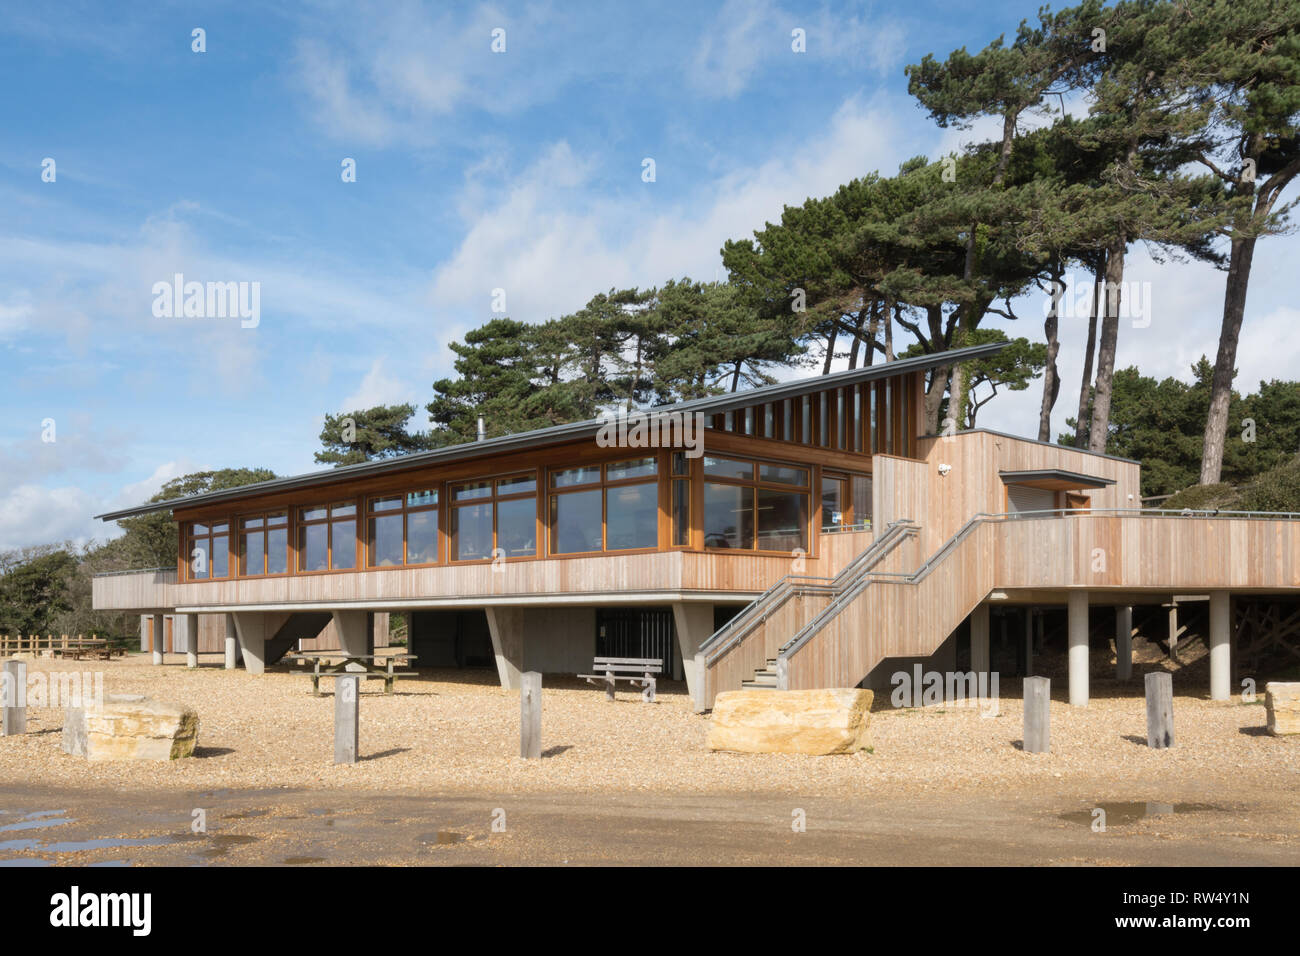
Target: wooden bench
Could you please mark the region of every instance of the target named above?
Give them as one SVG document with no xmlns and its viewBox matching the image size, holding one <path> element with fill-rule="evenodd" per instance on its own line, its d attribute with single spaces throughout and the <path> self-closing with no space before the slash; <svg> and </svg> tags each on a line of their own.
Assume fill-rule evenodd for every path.
<svg viewBox="0 0 1300 956">
<path fill-rule="evenodd" d="M 646 659 L 603 657 L 595 657 L 592 669 L 599 673 L 577 676 L 592 684 L 604 683 L 606 688 L 606 700 L 615 701 L 615 689 L 617 680 L 627 680 L 634 686 L 642 687 L 642 698 L 644 702 L 655 702 L 656 679 L 655 675 L 662 673 L 663 661 L 659 659 Z"/>
</svg>

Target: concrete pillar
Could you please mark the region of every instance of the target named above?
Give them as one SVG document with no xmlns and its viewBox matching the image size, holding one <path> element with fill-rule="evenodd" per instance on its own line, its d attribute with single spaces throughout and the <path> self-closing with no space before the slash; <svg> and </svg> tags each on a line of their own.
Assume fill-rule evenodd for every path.
<svg viewBox="0 0 1300 956">
<path fill-rule="evenodd" d="M 1032 607 L 1025 607 L 1024 632 L 1025 656 L 1025 666 L 1026 676 L 1032 676 L 1034 672 L 1034 632 L 1033 628 L 1034 616 Z"/>
<path fill-rule="evenodd" d="M 1115 609 L 1116 613 L 1116 678 L 1121 681 L 1129 681 L 1132 676 L 1132 606 L 1120 606 Z"/>
<path fill-rule="evenodd" d="M 489 607 L 485 609 L 501 686 L 509 690 L 521 690 L 521 675 L 523 663 L 523 609 L 515 607 Z"/>
<path fill-rule="evenodd" d="M 199 617 L 197 614 L 184 614 L 187 664 L 187 668 L 198 668 Z"/>
<path fill-rule="evenodd" d="M 372 625 L 368 611 L 333 611 L 333 619 L 341 650 L 350 655 L 363 656 L 373 654 L 373 640 Z M 360 671 L 364 669 L 361 665 L 351 664 L 346 669 Z"/>
<path fill-rule="evenodd" d="M 140 633 L 140 652 L 147 652 L 150 650 L 149 639 L 149 632 L 151 616 L 147 615 L 141 615 L 139 619 Z"/>
<path fill-rule="evenodd" d="M 970 644 L 971 670 L 977 675 L 987 673 L 990 668 L 990 624 L 989 607 L 987 603 L 981 603 L 972 613 L 970 619 Z"/>
<path fill-rule="evenodd" d="M 235 624 L 234 615 L 227 613 L 224 617 L 225 627 L 224 650 L 225 659 L 224 663 L 225 669 L 231 670 L 236 668 L 238 653 L 238 636 Z"/>
<path fill-rule="evenodd" d="M 1171 603 L 1168 608 L 1168 629 L 1167 633 L 1168 655 L 1171 660 L 1178 661 L 1178 656 L 1177 645 L 1179 628 L 1178 621 L 1178 607 L 1176 603 L 1173 603 L 1171 597 Z"/>
<path fill-rule="evenodd" d="M 257 612 L 239 612 L 231 614 L 234 621 L 241 652 L 247 673 L 257 675 L 263 674 L 265 670 L 265 644 L 267 636 L 267 614 Z"/>
<path fill-rule="evenodd" d="M 163 664 L 163 649 L 165 645 L 165 629 L 164 614 L 155 614 L 152 618 L 152 664 L 157 665 Z"/>
<path fill-rule="evenodd" d="M 680 659 L 683 663 L 683 673 L 687 684 L 688 692 L 698 708 L 703 686 L 703 676 L 696 658 L 699 648 L 714 632 L 714 607 L 713 603 L 677 602 L 672 605 Z"/>
<path fill-rule="evenodd" d="M 1067 604 L 1068 612 L 1068 668 L 1069 702 L 1072 706 L 1087 707 L 1089 698 L 1089 677 L 1088 673 L 1089 653 L 1089 613 L 1088 592 L 1080 590 L 1071 590 L 1068 594 Z"/>
<path fill-rule="evenodd" d="M 1211 591 L 1209 613 L 1210 680 L 1210 695 L 1212 700 L 1229 700 L 1232 691 L 1231 674 L 1231 629 L 1229 591 Z"/>
</svg>

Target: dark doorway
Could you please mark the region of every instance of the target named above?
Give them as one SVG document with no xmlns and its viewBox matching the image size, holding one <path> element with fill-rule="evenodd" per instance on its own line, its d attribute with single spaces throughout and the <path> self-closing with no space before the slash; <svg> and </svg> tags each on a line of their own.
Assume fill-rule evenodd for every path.
<svg viewBox="0 0 1300 956">
<path fill-rule="evenodd" d="M 409 651 L 417 656 L 416 667 L 491 667 L 495 665 L 486 613 L 480 610 L 467 610 L 412 612 Z"/>
<path fill-rule="evenodd" d="M 665 674 L 671 676 L 674 670 L 676 636 L 672 610 L 668 608 L 597 608 L 597 631 L 596 656 L 610 657 L 662 659 Z"/>
</svg>

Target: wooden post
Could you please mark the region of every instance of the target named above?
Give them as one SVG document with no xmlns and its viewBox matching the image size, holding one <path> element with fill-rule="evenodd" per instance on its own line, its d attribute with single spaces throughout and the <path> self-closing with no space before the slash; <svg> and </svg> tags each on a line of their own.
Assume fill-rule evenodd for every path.
<svg viewBox="0 0 1300 956">
<path fill-rule="evenodd" d="M 694 657 L 695 675 L 692 698 L 693 709 L 696 714 L 703 713 L 706 709 L 705 701 L 706 695 L 707 668 L 704 654 L 698 653 Z"/>
<path fill-rule="evenodd" d="M 352 764 L 356 762 L 359 742 L 359 688 L 360 678 L 357 674 L 341 674 L 335 677 L 335 720 L 334 763 Z"/>
<path fill-rule="evenodd" d="M 542 675 L 538 672 L 525 672 L 521 676 L 521 757 L 528 759 L 541 759 L 541 699 Z"/>
<path fill-rule="evenodd" d="M 1043 677 L 1028 677 L 1023 682 L 1024 713 L 1023 724 L 1023 750 L 1029 753 L 1050 753 L 1050 679 Z"/>
<path fill-rule="evenodd" d="M 615 694 L 616 682 L 612 671 L 608 669 L 605 673 L 606 695 L 606 701 L 615 701 Z"/>
<path fill-rule="evenodd" d="M 1155 749 L 1165 749 L 1174 745 L 1174 735 L 1172 697 L 1172 676 L 1167 672 L 1155 672 L 1146 674 L 1145 681 L 1148 747 Z"/>
<path fill-rule="evenodd" d="M 1171 603 L 1168 609 L 1168 631 L 1167 635 L 1168 645 L 1168 655 L 1171 660 L 1178 661 L 1178 656 L 1177 645 L 1179 628 L 1178 621 L 1178 607 L 1176 603 Z"/>
<path fill-rule="evenodd" d="M 3 686 L 0 690 L 3 695 L 3 708 L 2 729 L 3 737 L 25 733 L 26 687 L 26 662 L 15 660 L 4 661 Z"/>
</svg>

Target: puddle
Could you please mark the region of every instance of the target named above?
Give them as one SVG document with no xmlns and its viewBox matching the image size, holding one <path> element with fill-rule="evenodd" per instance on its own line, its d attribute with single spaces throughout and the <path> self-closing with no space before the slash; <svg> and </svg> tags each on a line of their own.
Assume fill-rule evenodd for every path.
<svg viewBox="0 0 1300 956">
<path fill-rule="evenodd" d="M 127 867 L 131 866 L 130 861 L 124 860 L 109 860 L 94 863 L 84 864 L 88 867 Z"/>
<path fill-rule="evenodd" d="M 282 863 L 289 865 L 307 865 L 325 862 L 326 858 L 322 857 L 301 856 L 299 857 L 289 857 L 282 860 Z"/>
<path fill-rule="evenodd" d="M 50 814 L 44 814 L 35 819 L 28 819 L 18 822 L 4 825 L 0 825 L 0 832 L 28 830 L 56 826 L 74 822 L 71 818 L 65 818 Z"/>
<path fill-rule="evenodd" d="M 426 834 L 421 837 L 421 841 L 426 844 L 445 845 L 450 845 L 462 842 L 467 838 L 464 834 L 452 831 L 439 831 L 435 834 Z"/>
<path fill-rule="evenodd" d="M 39 841 L 31 839 L 19 839 L 0 842 L 0 851 L 15 851 L 31 849 L 37 847 Z"/>
<path fill-rule="evenodd" d="M 1151 801 L 1099 803 L 1097 807 L 1105 811 L 1105 824 L 1108 829 L 1112 827 L 1130 825 L 1145 819 L 1161 816 L 1219 810 L 1220 808 L 1210 804 L 1194 803 L 1163 803 Z M 1059 814 L 1061 820 L 1092 826 L 1094 819 L 1093 808 Z"/>
<path fill-rule="evenodd" d="M 0 867 L 49 867 L 53 865 L 52 861 L 39 858 L 11 858 L 9 859 L 0 859 Z"/>
</svg>

